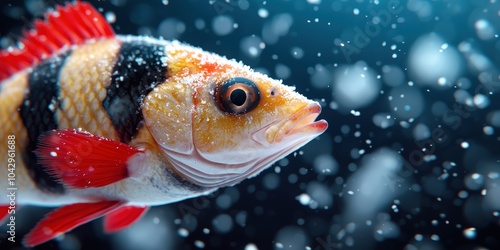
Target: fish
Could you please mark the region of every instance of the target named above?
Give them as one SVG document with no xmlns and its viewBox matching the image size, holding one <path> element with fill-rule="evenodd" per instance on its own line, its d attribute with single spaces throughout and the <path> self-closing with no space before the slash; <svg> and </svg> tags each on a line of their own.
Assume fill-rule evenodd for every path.
<svg viewBox="0 0 500 250">
<path fill-rule="evenodd" d="M 0 218 L 13 220 L 18 205 L 54 207 L 21 241 L 28 247 L 39 245 L 92 220 L 104 217 L 104 232 L 112 233 L 130 226 L 148 211 L 149 207 L 172 203 L 191 198 L 209 194 L 220 188 L 235 185 L 248 178 L 253 177 L 323 133 L 328 127 L 327 120 L 317 120 L 322 105 L 296 92 L 294 88 L 260 73 L 241 63 L 175 40 L 166 40 L 146 36 L 118 35 L 100 12 L 88 3 L 78 1 L 57 6 L 43 18 L 35 21 L 31 30 L 25 32 L 19 46 L 0 51 L 0 142 L 0 160 L 7 165 L 0 169 L 0 188 L 10 193 L 0 196 Z"/>
</svg>

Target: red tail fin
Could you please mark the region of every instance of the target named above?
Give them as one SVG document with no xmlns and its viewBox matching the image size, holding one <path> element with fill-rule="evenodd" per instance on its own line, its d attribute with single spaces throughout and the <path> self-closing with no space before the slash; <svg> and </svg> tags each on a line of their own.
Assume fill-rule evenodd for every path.
<svg viewBox="0 0 500 250">
<path fill-rule="evenodd" d="M 114 37 L 114 32 L 110 25 L 102 15 L 89 4 L 77 1 L 76 3 L 57 7 L 55 12 L 49 12 L 45 14 L 46 21 L 34 21 L 34 30 L 24 31 L 24 38 L 20 41 L 24 46 L 19 49 L 0 51 L 0 81 L 9 77 L 13 74 L 21 70 L 34 65 L 45 58 L 55 54 L 64 47 L 83 43 L 88 40 L 105 37 Z"/>
</svg>

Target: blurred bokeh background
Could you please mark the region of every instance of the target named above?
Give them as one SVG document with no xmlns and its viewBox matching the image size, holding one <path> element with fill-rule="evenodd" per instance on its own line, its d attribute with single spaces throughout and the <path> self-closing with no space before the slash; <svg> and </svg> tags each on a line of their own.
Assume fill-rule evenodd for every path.
<svg viewBox="0 0 500 250">
<path fill-rule="evenodd" d="M 141 221 L 125 231 L 111 235 L 103 234 L 101 220 L 84 225 L 55 240 L 37 247 L 41 249 L 389 249 L 500 249 L 500 103 L 498 99 L 500 86 L 500 5 L 497 1 L 453 0 L 354 0 L 270 0 L 264 1 L 242 0 L 95 0 L 90 2 L 106 16 L 118 34 L 143 35 L 179 40 L 237 60 L 297 88 L 298 92 L 323 104 L 322 118 L 328 120 L 330 126 L 327 132 L 298 151 L 281 160 L 256 177 L 208 196 L 152 208 Z M 63 0 L 2 0 L 0 7 L 0 43 L 3 48 L 13 45 L 32 20 Z M 16 221 L 19 241 L 50 208 L 22 207 Z M 6 225 L 1 225 L 0 249 L 21 249 L 5 240 Z"/>
</svg>

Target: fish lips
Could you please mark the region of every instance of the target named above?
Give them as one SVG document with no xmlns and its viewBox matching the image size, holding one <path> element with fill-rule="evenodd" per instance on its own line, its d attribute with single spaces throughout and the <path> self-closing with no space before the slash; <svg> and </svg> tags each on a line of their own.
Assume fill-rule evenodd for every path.
<svg viewBox="0 0 500 250">
<path fill-rule="evenodd" d="M 287 118 L 273 122 L 253 134 L 252 137 L 256 142 L 263 145 L 270 146 L 282 142 L 300 140 L 308 138 L 309 140 L 323 133 L 328 127 L 328 123 L 323 119 L 316 121 L 317 116 L 321 113 L 321 108 L 320 104 L 316 102 L 312 102 L 299 110 Z"/>
</svg>

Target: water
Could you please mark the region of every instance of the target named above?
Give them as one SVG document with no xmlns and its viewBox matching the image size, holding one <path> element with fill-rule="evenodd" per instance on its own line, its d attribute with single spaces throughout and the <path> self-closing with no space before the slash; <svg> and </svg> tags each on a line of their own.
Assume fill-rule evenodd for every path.
<svg viewBox="0 0 500 250">
<path fill-rule="evenodd" d="M 112 235 L 103 235 L 100 220 L 78 228 L 42 248 L 73 249 L 321 249 L 399 249 L 500 248 L 500 104 L 498 100 L 500 53 L 500 4 L 496 1 L 422 1 L 361 1 L 279 0 L 275 1 L 223 0 L 150 0 L 138 2 L 129 0 L 96 1 L 90 1 L 103 11 L 118 34 L 141 34 L 177 39 L 238 60 L 272 77 L 284 79 L 286 84 L 295 86 L 300 93 L 321 102 L 323 109 L 321 117 L 329 121 L 330 127 L 325 134 L 256 177 L 208 196 L 154 208 L 139 222 L 128 230 Z M 2 2 L 2 47 L 12 43 L 24 25 L 23 20 L 39 16 L 52 1 L 27 0 Z M 31 220 L 20 220 L 18 233 L 23 236 L 47 210 L 25 208 L 22 214 Z"/>
</svg>

